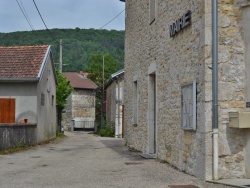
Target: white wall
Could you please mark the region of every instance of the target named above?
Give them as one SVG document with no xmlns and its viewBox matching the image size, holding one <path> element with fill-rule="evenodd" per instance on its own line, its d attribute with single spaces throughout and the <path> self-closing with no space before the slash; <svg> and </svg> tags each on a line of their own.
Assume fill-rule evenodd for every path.
<svg viewBox="0 0 250 188">
<path fill-rule="evenodd" d="M 51 58 L 49 57 L 45 66 L 42 77 L 37 86 L 37 109 L 38 119 L 37 130 L 38 136 L 37 141 L 40 142 L 53 138 L 56 136 L 56 85 L 54 81 L 54 75 L 51 62 Z M 41 107 L 41 93 L 45 93 L 45 105 Z M 52 95 L 54 96 L 54 100 L 52 102 Z"/>
<path fill-rule="evenodd" d="M 15 119 L 16 123 L 20 123 L 20 121 L 24 119 L 28 119 L 28 123 L 36 124 L 37 122 L 37 103 L 36 84 L 38 83 L 18 83 L 2 82 L 4 83 L 0 83 L 0 98 L 14 98 L 16 107 L 15 114 Z"/>
</svg>

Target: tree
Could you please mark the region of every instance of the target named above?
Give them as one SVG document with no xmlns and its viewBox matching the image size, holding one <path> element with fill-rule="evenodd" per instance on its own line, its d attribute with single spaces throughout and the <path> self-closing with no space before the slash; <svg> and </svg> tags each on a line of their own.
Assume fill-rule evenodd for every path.
<svg viewBox="0 0 250 188">
<path fill-rule="evenodd" d="M 89 78 L 96 83 L 99 87 L 103 85 L 103 82 L 105 83 L 111 75 L 112 74 L 115 72 L 117 72 L 118 67 L 118 63 L 117 62 L 111 55 L 107 54 L 103 56 L 104 55 L 99 54 L 95 54 L 91 56 L 91 61 L 89 67 L 86 69 L 89 74 L 88 73 L 88 78 Z M 98 89 L 96 95 L 96 119 L 98 126 L 99 127 L 103 128 L 105 120 L 105 115 L 102 111 L 101 109 L 104 101 L 103 98 L 104 98 L 104 94 L 102 89 Z M 104 75 L 103 74 L 103 68 L 104 70 Z M 103 58 L 104 56 L 104 60 L 103 62 Z M 104 61 L 104 65 L 103 67 L 103 63 Z M 103 75 L 104 77 L 104 81 L 103 79 Z"/>
<path fill-rule="evenodd" d="M 70 83 L 58 70 L 57 73 L 58 84 L 56 88 L 56 102 L 57 106 L 58 120 L 58 124 L 62 129 L 61 122 L 62 112 L 65 107 L 65 106 L 67 102 L 67 98 L 71 93 L 73 90 L 73 89 L 70 85 Z"/>
<path fill-rule="evenodd" d="M 91 61 L 89 66 L 86 70 L 89 74 L 88 73 L 88 78 L 89 78 L 93 81 L 99 86 L 100 86 L 104 83 L 103 82 L 107 81 L 111 74 L 112 74 L 117 71 L 118 67 L 118 63 L 117 62 L 111 55 L 107 54 L 103 56 L 103 55 L 99 54 L 93 54 L 91 57 Z M 103 67 L 104 69 L 104 81 L 103 78 Z M 104 68 L 103 65 L 103 58 L 104 56 Z"/>
</svg>

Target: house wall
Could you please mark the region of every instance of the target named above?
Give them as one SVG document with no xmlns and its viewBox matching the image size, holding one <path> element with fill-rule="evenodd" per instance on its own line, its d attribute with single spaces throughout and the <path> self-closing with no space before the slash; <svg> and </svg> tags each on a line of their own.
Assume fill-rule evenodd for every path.
<svg viewBox="0 0 250 188">
<path fill-rule="evenodd" d="M 107 125 L 114 124 L 115 126 L 115 136 L 117 137 L 121 137 L 122 133 L 122 113 L 123 95 L 123 86 L 124 82 L 123 80 L 119 82 L 119 86 L 121 87 L 118 87 L 118 83 L 115 81 L 112 82 L 106 89 L 106 117 Z M 120 89 L 120 97 L 118 97 L 118 89 Z M 119 112 L 119 116 L 118 114 Z"/>
<path fill-rule="evenodd" d="M 51 57 L 49 56 L 47 60 L 46 66 L 44 68 L 43 73 L 39 82 L 37 86 L 37 105 L 38 103 L 37 110 L 38 119 L 37 124 L 37 135 L 38 133 L 37 140 L 38 142 L 42 142 L 55 137 L 56 135 L 56 130 L 57 124 L 56 117 L 56 85 L 54 77 L 55 77 L 52 67 Z M 41 105 L 41 93 L 43 93 L 45 98 L 44 102 L 44 106 Z"/>
<path fill-rule="evenodd" d="M 65 109 L 65 113 L 63 113 L 63 117 L 62 124 L 64 128 L 64 130 L 71 130 L 72 125 L 73 127 L 72 120 L 72 93 L 67 97 L 67 101 Z"/>
<path fill-rule="evenodd" d="M 125 68 L 124 104 L 125 108 L 125 139 L 130 146 L 145 153 L 150 153 L 150 138 L 152 127 L 153 110 L 152 105 L 152 78 L 155 77 L 156 87 L 156 102 L 155 107 L 156 121 L 156 154 L 158 158 L 171 164 L 180 170 L 207 180 L 212 179 L 212 71 L 211 48 L 211 1 L 196 0 L 190 1 L 175 0 L 163 1 L 156 1 L 156 17 L 154 22 L 149 25 L 149 1 L 138 1 L 126 0 Z M 245 49 L 242 24 L 242 9 L 241 4 L 246 1 L 219 0 L 219 102 L 219 155 L 220 159 L 219 166 L 219 178 L 233 178 L 246 177 L 244 157 L 247 143 L 249 136 L 249 130 L 232 129 L 228 127 L 229 117 L 228 112 L 245 110 L 246 94 L 246 80 L 245 63 L 244 59 Z M 181 123 L 181 86 L 192 82 L 195 80 L 197 84 L 196 99 L 197 104 L 196 108 L 197 112 L 196 116 L 197 124 L 196 131 L 187 131 L 180 129 Z M 169 36 L 169 26 L 188 10 L 192 11 L 192 24 L 173 37 Z M 138 118 L 138 123 L 134 125 L 133 104 L 133 84 L 137 82 Z"/>
<path fill-rule="evenodd" d="M 37 122 L 37 101 L 36 84 L 38 83 L 17 83 L 5 82 L 1 82 L 0 85 L 0 98 L 14 98 L 16 107 L 15 114 L 15 119 L 16 123 L 20 123 L 23 119 L 28 119 L 28 122 L 32 124 L 36 124 Z"/>
<path fill-rule="evenodd" d="M 74 90 L 71 95 L 67 98 L 67 103 L 66 110 L 63 123 L 65 130 L 71 130 L 72 124 L 72 119 L 86 118 L 90 118 L 94 120 L 95 120 L 95 100 L 96 92 L 92 90 L 82 89 L 74 89 Z"/>
<path fill-rule="evenodd" d="M 81 90 L 75 89 L 72 95 L 72 117 L 74 118 L 78 117 L 83 118 L 94 118 L 95 120 L 95 91 L 91 90 Z"/>
</svg>

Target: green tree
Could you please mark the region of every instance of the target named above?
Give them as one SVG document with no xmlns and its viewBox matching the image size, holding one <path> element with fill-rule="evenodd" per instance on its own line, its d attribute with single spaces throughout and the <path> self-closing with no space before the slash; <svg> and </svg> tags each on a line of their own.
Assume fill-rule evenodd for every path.
<svg viewBox="0 0 250 188">
<path fill-rule="evenodd" d="M 107 54 L 103 55 L 99 54 L 95 54 L 91 56 L 91 61 L 89 67 L 86 69 L 89 74 L 88 73 L 88 78 L 89 78 L 96 83 L 99 87 L 103 85 L 103 81 L 105 83 L 113 73 L 117 71 L 118 67 L 118 63 L 117 62 L 111 55 Z M 104 112 L 102 112 L 102 106 L 104 101 L 103 96 L 104 98 L 104 94 L 102 89 L 98 89 L 96 93 L 96 119 L 98 126 L 98 130 L 99 132 L 100 128 L 105 128 L 106 116 Z M 103 74 L 103 68 L 104 70 L 104 75 Z M 103 78 L 103 76 L 104 77 L 104 81 Z M 104 62 L 104 67 L 103 65 Z"/>
<path fill-rule="evenodd" d="M 73 90 L 74 89 L 70 86 L 70 82 L 58 71 L 57 72 L 57 76 L 58 84 L 56 88 L 56 99 L 58 119 L 58 124 L 60 128 L 62 128 L 61 123 L 62 112 L 65 107 L 67 102 L 67 98 L 71 93 Z"/>
<path fill-rule="evenodd" d="M 101 86 L 103 83 L 104 82 L 108 80 L 108 79 L 111 75 L 112 74 L 117 71 L 118 67 L 118 63 L 117 62 L 111 55 L 107 54 L 104 55 L 104 56 L 100 54 L 93 54 L 91 57 L 91 61 L 89 66 L 86 70 L 89 74 L 88 73 L 88 78 L 89 78 L 93 81 L 99 86 Z M 104 75 L 103 74 L 103 68 L 104 70 Z M 104 77 L 104 81 L 103 79 L 103 75 Z M 103 66 L 104 63 L 104 68 Z"/>
</svg>

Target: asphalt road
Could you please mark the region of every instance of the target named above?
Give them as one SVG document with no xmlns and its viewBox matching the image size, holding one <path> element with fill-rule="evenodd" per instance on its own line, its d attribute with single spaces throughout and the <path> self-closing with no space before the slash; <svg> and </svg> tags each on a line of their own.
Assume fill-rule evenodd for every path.
<svg viewBox="0 0 250 188">
<path fill-rule="evenodd" d="M 173 168 L 166 164 L 158 162 L 154 159 L 145 159 L 140 157 L 138 153 L 129 151 L 124 145 L 124 140 L 115 138 L 105 138 L 83 132 L 66 132 L 67 138 L 60 141 L 36 147 L 27 151 L 22 152 L 9 155 L 0 155 L 0 188 L 90 188 L 122 187 L 126 188 L 130 187 L 137 188 L 167 188 L 171 185 L 194 185 L 200 188 L 226 188 L 226 186 L 204 182 L 192 176 L 183 173 Z"/>
</svg>

